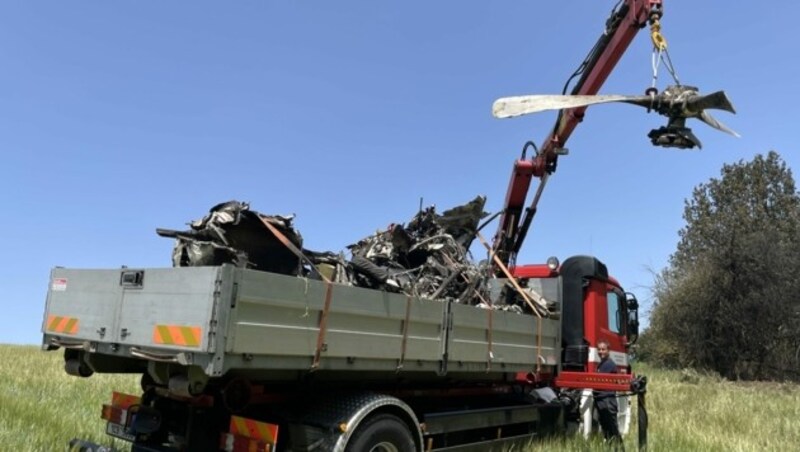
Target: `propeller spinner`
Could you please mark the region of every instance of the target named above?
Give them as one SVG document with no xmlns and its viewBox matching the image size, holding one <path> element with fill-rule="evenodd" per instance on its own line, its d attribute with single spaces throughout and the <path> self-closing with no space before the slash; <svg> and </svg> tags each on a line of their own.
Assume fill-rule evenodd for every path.
<svg viewBox="0 0 800 452">
<path fill-rule="evenodd" d="M 701 95 L 696 87 L 677 85 L 667 87 L 661 94 L 632 96 L 620 95 L 532 95 L 500 98 L 494 102 L 492 112 L 496 118 L 509 118 L 543 111 L 576 108 L 605 103 L 622 102 L 641 106 L 654 111 L 668 118 L 668 125 L 652 130 L 648 135 L 654 145 L 666 147 L 691 148 L 696 146 L 702 149 L 702 144 L 685 124 L 686 119 L 695 118 L 720 131 L 739 137 L 737 133 L 718 121 L 705 110 L 716 109 L 735 113 L 735 109 L 723 90 L 707 95 Z"/>
</svg>

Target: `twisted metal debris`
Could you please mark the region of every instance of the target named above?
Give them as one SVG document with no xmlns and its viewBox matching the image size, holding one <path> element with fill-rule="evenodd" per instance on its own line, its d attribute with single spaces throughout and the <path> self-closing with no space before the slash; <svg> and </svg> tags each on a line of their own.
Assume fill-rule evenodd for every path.
<svg viewBox="0 0 800 452">
<path fill-rule="evenodd" d="M 438 214 L 433 206 L 422 210 L 406 225 L 392 224 L 388 228 L 349 246 L 352 256 L 350 263 L 354 273 L 354 285 L 400 291 L 415 296 L 433 299 L 450 299 L 461 303 L 478 304 L 486 294 L 486 282 L 489 275 L 488 269 L 472 263 L 468 254 L 469 247 L 474 238 L 480 221 L 487 214 L 483 211 L 485 197 L 477 197 L 470 202 Z"/>
<path fill-rule="evenodd" d="M 406 224 L 393 224 L 348 246 L 351 257 L 347 259 L 344 253 L 318 252 L 302 248 L 302 235 L 293 227 L 293 216 L 265 215 L 250 209 L 249 203 L 230 201 L 216 205 L 201 219 L 191 222 L 189 230 L 156 229 L 158 235 L 176 239 L 172 258 L 173 266 L 197 266 L 229 264 L 287 275 L 323 279 L 337 283 L 390 291 L 428 299 L 445 300 L 488 308 L 522 310 L 517 304 L 493 303 L 489 288 L 494 275 L 488 264 L 475 264 L 469 254 L 469 248 L 478 233 L 479 222 L 487 215 L 484 209 L 486 198 L 479 196 L 469 202 L 437 214 L 435 205 L 421 210 Z"/>
</svg>

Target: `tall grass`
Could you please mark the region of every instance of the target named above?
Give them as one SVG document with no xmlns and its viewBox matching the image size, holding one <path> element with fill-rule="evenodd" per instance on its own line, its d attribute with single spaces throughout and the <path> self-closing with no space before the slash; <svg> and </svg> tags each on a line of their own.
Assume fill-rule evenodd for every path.
<svg viewBox="0 0 800 452">
<path fill-rule="evenodd" d="M 800 385 L 788 383 L 746 383 L 726 381 L 714 375 L 689 370 L 672 371 L 653 368 L 639 363 L 635 373 L 648 376 L 647 410 L 649 415 L 648 451 L 791 451 L 800 450 Z M 609 450 L 597 437 L 587 443 L 577 439 L 558 439 L 531 444 L 529 451 L 568 451 Z M 631 432 L 625 439 L 625 449 L 631 451 L 637 448 L 635 413 L 636 407 L 634 403 Z"/>
<path fill-rule="evenodd" d="M 762 451 L 800 450 L 800 386 L 788 383 L 752 383 L 730 382 L 713 375 L 706 375 L 691 371 L 660 371 L 643 367 L 642 373 L 651 374 L 648 406 L 650 417 L 651 442 L 655 450 Z"/>
<path fill-rule="evenodd" d="M 736 383 L 723 380 L 715 376 L 689 371 L 666 371 L 641 365 L 636 372 L 648 375 L 649 451 L 767 451 L 800 450 L 800 385 L 785 383 Z M 100 407 L 110 400 L 112 390 L 138 394 L 138 375 L 95 375 L 86 379 L 67 376 L 63 369 L 62 352 L 41 352 L 36 347 L 0 345 L 0 432 L 0 451 L 63 451 L 71 438 L 78 437 L 109 445 L 113 442 L 104 432 L 104 423 L 100 418 Z M 608 450 L 597 437 L 587 443 L 580 438 L 557 438 L 530 443 L 526 451 L 575 451 Z M 635 421 L 630 434 L 625 440 L 625 449 L 636 450 Z M 116 447 L 125 447 L 124 443 L 117 443 Z"/>
<path fill-rule="evenodd" d="M 105 423 L 100 417 L 102 403 L 110 403 L 112 390 L 139 394 L 139 377 L 131 375 L 95 375 L 89 378 L 79 378 L 66 375 L 63 366 L 63 351 L 43 352 L 36 347 L 1 345 L 0 350 L 0 438 L 0 451 L 65 451 L 69 440 L 76 437 L 112 446 L 111 438 L 105 435 Z M 124 442 L 118 442 L 115 446 L 122 447 Z"/>
</svg>

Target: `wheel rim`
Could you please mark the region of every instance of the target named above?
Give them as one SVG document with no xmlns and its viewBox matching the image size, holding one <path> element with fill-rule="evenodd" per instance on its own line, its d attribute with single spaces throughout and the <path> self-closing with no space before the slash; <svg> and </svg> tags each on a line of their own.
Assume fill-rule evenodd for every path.
<svg viewBox="0 0 800 452">
<path fill-rule="evenodd" d="M 389 442 L 384 441 L 377 444 L 373 446 L 370 450 L 370 452 L 399 452 L 399 449 L 393 444 Z"/>
</svg>

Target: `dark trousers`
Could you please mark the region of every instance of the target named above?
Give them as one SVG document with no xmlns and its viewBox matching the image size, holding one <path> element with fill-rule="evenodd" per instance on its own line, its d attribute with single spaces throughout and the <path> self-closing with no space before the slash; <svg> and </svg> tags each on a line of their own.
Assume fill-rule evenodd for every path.
<svg viewBox="0 0 800 452">
<path fill-rule="evenodd" d="M 604 438 L 610 442 L 622 443 L 617 420 L 618 409 L 615 396 L 607 396 L 595 400 L 598 411 L 599 420 L 604 436 Z"/>
</svg>

